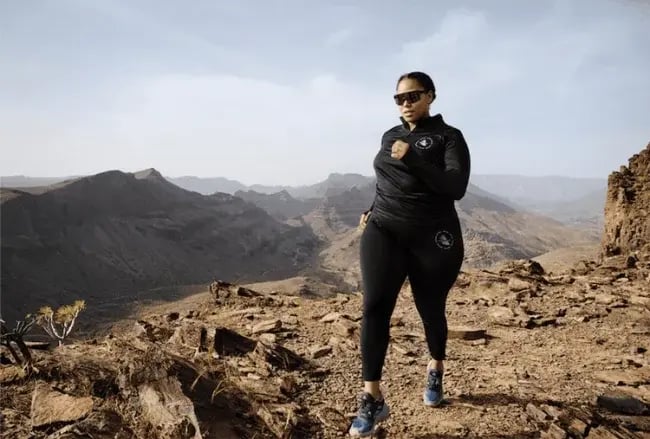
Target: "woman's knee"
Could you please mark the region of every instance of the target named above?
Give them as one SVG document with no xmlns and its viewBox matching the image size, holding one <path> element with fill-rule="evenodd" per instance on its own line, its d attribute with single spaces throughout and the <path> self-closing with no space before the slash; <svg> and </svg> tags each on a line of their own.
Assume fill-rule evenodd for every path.
<svg viewBox="0 0 650 439">
<path fill-rule="evenodd" d="M 393 309 L 392 303 L 390 301 L 383 299 L 376 299 L 372 300 L 368 300 L 364 301 L 363 312 L 363 317 L 366 319 L 372 319 L 380 321 L 386 320 L 390 320 Z"/>
</svg>

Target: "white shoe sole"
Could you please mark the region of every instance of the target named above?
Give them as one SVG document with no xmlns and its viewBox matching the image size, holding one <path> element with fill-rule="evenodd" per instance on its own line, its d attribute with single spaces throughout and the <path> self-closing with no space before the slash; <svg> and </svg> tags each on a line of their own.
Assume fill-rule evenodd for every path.
<svg viewBox="0 0 650 439">
<path fill-rule="evenodd" d="M 384 421 L 390 417 L 390 410 L 388 406 L 384 404 L 384 410 L 378 414 L 377 419 L 376 417 L 375 423 L 372 430 L 366 433 L 362 433 L 358 431 L 352 427 L 350 428 L 349 433 L 350 437 L 369 437 L 375 434 L 381 422 Z"/>
<path fill-rule="evenodd" d="M 425 406 L 432 407 L 436 407 L 440 406 L 443 402 L 444 401 L 444 397 L 438 402 L 436 403 L 428 401 L 425 394 L 423 394 L 423 401 Z"/>
</svg>

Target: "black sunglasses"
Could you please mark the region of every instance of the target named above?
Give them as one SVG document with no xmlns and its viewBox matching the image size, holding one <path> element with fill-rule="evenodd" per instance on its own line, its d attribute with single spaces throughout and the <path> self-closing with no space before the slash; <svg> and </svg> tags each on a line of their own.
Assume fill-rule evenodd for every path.
<svg viewBox="0 0 650 439">
<path fill-rule="evenodd" d="M 416 91 L 411 91 L 399 94 L 395 94 L 393 97 L 396 104 L 401 106 L 405 102 L 411 103 L 411 104 L 416 102 L 420 100 L 422 95 L 428 93 L 424 90 L 414 90 Z"/>
</svg>

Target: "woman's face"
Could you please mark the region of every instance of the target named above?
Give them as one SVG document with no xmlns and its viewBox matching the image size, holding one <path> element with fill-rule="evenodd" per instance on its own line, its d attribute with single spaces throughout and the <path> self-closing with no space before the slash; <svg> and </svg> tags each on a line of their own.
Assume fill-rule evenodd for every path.
<svg viewBox="0 0 650 439">
<path fill-rule="evenodd" d="M 429 106 L 432 101 L 433 96 L 431 91 L 425 93 L 423 88 L 418 81 L 410 78 L 405 78 L 399 82 L 395 97 L 395 101 L 399 108 L 402 117 L 408 122 L 414 122 L 429 114 Z"/>
</svg>

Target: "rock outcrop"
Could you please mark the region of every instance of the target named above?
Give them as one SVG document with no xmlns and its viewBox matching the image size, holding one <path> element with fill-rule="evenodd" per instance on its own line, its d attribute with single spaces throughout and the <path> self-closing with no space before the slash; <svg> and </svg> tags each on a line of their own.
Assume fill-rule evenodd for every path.
<svg viewBox="0 0 650 439">
<path fill-rule="evenodd" d="M 618 172 L 614 172 L 609 176 L 607 196 L 605 208 L 605 228 L 602 240 L 602 256 L 627 255 L 634 253 L 639 257 L 650 258 L 650 221 L 647 217 L 650 213 L 650 142 L 644 150 L 630 158 L 628 166 L 622 166 Z"/>
</svg>

